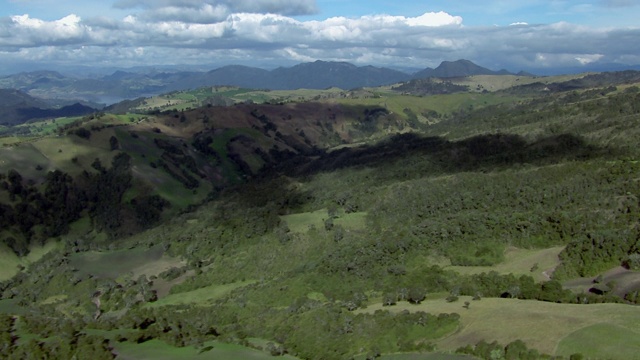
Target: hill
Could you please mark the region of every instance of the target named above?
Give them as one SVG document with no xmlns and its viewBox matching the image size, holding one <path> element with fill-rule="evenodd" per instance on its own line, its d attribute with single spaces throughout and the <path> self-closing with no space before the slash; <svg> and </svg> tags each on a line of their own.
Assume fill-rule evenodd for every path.
<svg viewBox="0 0 640 360">
<path fill-rule="evenodd" d="M 316 61 L 311 63 L 302 63 L 292 67 L 269 70 L 235 65 L 223 67 L 206 72 L 182 71 L 157 71 L 145 72 L 117 71 L 110 75 L 96 78 L 85 78 L 67 77 L 55 72 L 44 72 L 22 73 L 0 79 L 0 87 L 19 89 L 31 95 L 43 98 L 63 100 L 82 100 L 92 102 L 112 104 L 123 100 L 175 91 L 214 86 L 233 86 L 257 89 L 284 90 L 307 89 L 322 89 L 337 87 L 346 90 L 363 87 L 373 87 L 392 84 L 414 79 L 437 77 L 462 77 L 479 74 L 491 74 L 496 75 L 509 74 L 504 71 L 495 72 L 478 66 L 467 60 L 459 60 L 454 62 L 443 62 L 437 69 L 426 69 L 413 75 L 390 69 L 370 66 L 357 66 L 343 62 Z"/>
<path fill-rule="evenodd" d="M 515 75 L 505 70 L 493 71 L 477 65 L 470 61 L 462 59 L 455 61 L 443 61 L 436 69 L 427 68 L 412 75 L 414 79 L 420 79 L 436 77 L 437 78 L 448 78 L 463 77 L 477 75 Z"/>
<path fill-rule="evenodd" d="M 48 118 L 75 116 L 85 115 L 96 111 L 95 109 L 78 103 L 61 107 L 53 106 L 49 103 L 45 101 L 31 96 L 21 91 L 12 89 L 0 89 L 0 112 L 1 124 L 7 126 L 17 125 L 32 120 Z"/>
<path fill-rule="evenodd" d="M 454 93 L 416 97 L 387 87 L 352 90 L 259 91 L 235 88 L 202 89 L 135 101 L 138 113 L 94 115 L 78 119 L 25 125 L 30 135 L 1 148 L 0 211 L 3 264 L 0 306 L 1 356 L 19 358 L 31 355 L 98 358 L 163 356 L 174 358 L 206 356 L 259 357 L 278 354 L 300 359 L 409 358 L 460 359 L 463 353 L 483 358 L 604 357 L 624 360 L 636 353 L 639 293 L 640 189 L 637 139 L 640 135 L 640 83 L 628 74 L 602 74 L 596 78 L 537 79 L 512 76 L 503 83 L 481 74 L 469 81 L 495 86 L 495 92 L 476 87 Z M 215 93 L 236 104 L 195 106 Z M 144 112 L 139 108 L 163 100 L 172 105 Z"/>
</svg>

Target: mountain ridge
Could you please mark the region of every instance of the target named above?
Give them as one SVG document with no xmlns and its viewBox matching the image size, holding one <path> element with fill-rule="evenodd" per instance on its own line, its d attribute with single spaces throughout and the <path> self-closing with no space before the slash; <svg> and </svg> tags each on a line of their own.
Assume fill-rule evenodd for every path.
<svg viewBox="0 0 640 360">
<path fill-rule="evenodd" d="M 0 78 L 0 88 L 14 88 L 34 96 L 45 96 L 51 99 L 81 100 L 99 103 L 114 103 L 122 100 L 174 91 L 192 89 L 201 87 L 226 85 L 260 89 L 279 90 L 293 90 L 301 88 L 322 89 L 333 87 L 348 89 L 389 85 L 415 79 L 431 77 L 460 77 L 481 74 L 499 75 L 512 73 L 504 71 L 494 71 L 475 64 L 468 60 L 461 60 L 444 62 L 435 69 L 426 68 L 413 74 L 383 67 L 359 66 L 347 62 L 319 61 L 302 63 L 289 67 L 281 67 L 271 70 L 241 65 L 230 65 L 204 72 L 194 71 L 158 72 L 146 73 L 118 70 L 106 76 L 91 78 L 87 77 L 81 78 L 67 76 L 51 71 L 38 71 L 13 75 Z"/>
</svg>

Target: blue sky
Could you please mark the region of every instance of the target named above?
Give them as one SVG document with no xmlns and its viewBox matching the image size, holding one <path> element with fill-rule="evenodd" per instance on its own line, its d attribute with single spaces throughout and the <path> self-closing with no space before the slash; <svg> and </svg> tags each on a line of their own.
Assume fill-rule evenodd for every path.
<svg viewBox="0 0 640 360">
<path fill-rule="evenodd" d="M 6 72 L 14 69 L 31 68 L 87 66 L 104 67 L 128 67 L 142 65 L 193 65 L 214 66 L 232 63 L 268 67 L 318 60 L 348 61 L 358 65 L 423 68 L 436 66 L 442 61 L 464 58 L 493 69 L 546 71 L 550 69 L 586 66 L 601 62 L 628 65 L 640 65 L 640 0 L 600 0 L 582 1 L 560 0 L 489 0 L 411 1 L 369 0 L 365 1 L 327 0 L 107 0 L 99 1 L 43 0 L 0 0 L 0 65 Z"/>
</svg>

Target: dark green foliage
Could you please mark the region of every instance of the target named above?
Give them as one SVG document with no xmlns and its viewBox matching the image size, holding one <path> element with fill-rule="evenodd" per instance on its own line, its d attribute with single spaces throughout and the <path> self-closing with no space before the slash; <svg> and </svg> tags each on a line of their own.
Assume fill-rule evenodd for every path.
<svg viewBox="0 0 640 360">
<path fill-rule="evenodd" d="M 81 127 L 74 131 L 74 134 L 84 139 L 90 139 L 91 135 L 91 131 L 85 128 Z"/>
<path fill-rule="evenodd" d="M 320 307 L 299 315 L 293 315 L 283 323 L 276 325 L 273 330 L 275 334 L 280 334 L 280 339 L 288 353 L 306 359 L 343 359 L 359 354 L 364 348 L 366 352 L 387 353 L 400 351 L 405 352 L 428 350 L 432 348 L 428 341 L 454 329 L 458 320 L 457 314 L 444 314 L 436 316 L 422 312 L 393 314 L 386 311 L 378 311 L 373 314 L 363 314 L 353 315 L 332 307 Z M 295 327 L 295 331 L 290 331 Z"/>
<path fill-rule="evenodd" d="M 409 290 L 407 298 L 408 301 L 415 304 L 420 304 L 426 297 L 426 291 L 424 288 L 418 287 L 413 287 L 409 289 Z"/>
<path fill-rule="evenodd" d="M 617 265 L 623 264 L 625 260 L 635 259 L 634 249 L 640 238 L 640 233 L 623 228 L 614 228 L 612 229 L 589 232 L 579 237 L 574 238 L 566 247 L 559 256 L 564 261 L 559 272 L 562 276 L 586 276 L 593 275 Z"/>
<path fill-rule="evenodd" d="M 163 150 L 160 161 L 158 160 L 157 165 L 163 169 L 174 178 L 179 181 L 188 189 L 194 189 L 200 186 L 200 182 L 191 174 L 195 174 L 202 177 L 203 175 L 199 169 L 194 158 L 189 155 L 184 148 L 186 144 L 178 145 L 168 140 L 157 138 L 153 140 L 157 147 Z"/>
<path fill-rule="evenodd" d="M 120 146 L 117 137 L 113 136 L 111 136 L 109 140 L 110 148 L 112 151 L 117 150 L 118 150 Z"/>
<path fill-rule="evenodd" d="M 623 264 L 627 269 L 634 270 L 640 270 L 640 253 L 638 252 L 633 252 L 629 254 L 628 254 L 624 260 L 623 259 Z M 631 251 L 637 251 L 636 249 L 632 249 Z"/>
<path fill-rule="evenodd" d="M 130 156 L 125 153 L 120 153 L 113 158 L 111 166 L 108 170 L 97 174 L 89 175 L 89 182 L 90 186 L 87 192 L 88 198 L 92 205 L 88 211 L 96 227 L 99 231 L 103 231 L 113 236 L 116 234 L 123 220 L 121 211 L 122 207 L 121 201 L 125 191 L 129 189 L 131 185 L 132 177 L 130 169 Z"/>
<path fill-rule="evenodd" d="M 28 337 L 24 339 L 18 338 L 15 327 L 16 319 L 6 315 L 0 315 L 0 332 L 4 334 L 0 338 L 0 356 L 4 359 L 58 359 L 87 358 L 100 360 L 107 359 L 114 359 L 115 355 L 112 351 L 109 341 L 99 336 L 85 334 L 76 330 L 84 325 L 70 320 L 63 320 L 59 322 L 33 316 L 20 317 L 21 333 L 27 332 Z"/>
<path fill-rule="evenodd" d="M 487 360 L 501 359 L 512 360 L 537 360 L 541 358 L 550 358 L 549 355 L 540 354 L 537 350 L 528 348 L 524 342 L 520 340 L 516 340 L 508 344 L 504 347 L 496 342 L 488 343 L 482 340 L 474 346 L 468 345 L 466 347 L 462 347 L 456 350 L 456 353 L 472 355 Z"/>
<path fill-rule="evenodd" d="M 140 196 L 131 200 L 131 204 L 135 213 L 138 224 L 143 228 L 147 228 L 157 224 L 165 207 L 171 204 L 169 202 L 158 195 L 149 195 L 147 196 Z"/>
<path fill-rule="evenodd" d="M 48 236 L 52 237 L 64 234 L 69 230 L 69 224 L 80 218 L 80 214 L 86 206 L 86 198 L 84 193 L 69 175 L 57 170 L 47 174 L 46 185 L 44 195 L 46 200 L 50 203 L 45 223 L 48 232 Z"/>
</svg>

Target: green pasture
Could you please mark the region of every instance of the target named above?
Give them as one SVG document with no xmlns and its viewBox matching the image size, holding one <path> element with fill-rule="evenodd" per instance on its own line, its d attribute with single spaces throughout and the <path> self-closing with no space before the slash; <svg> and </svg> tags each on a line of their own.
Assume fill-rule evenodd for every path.
<svg viewBox="0 0 640 360">
<path fill-rule="evenodd" d="M 0 148 L 0 173 L 6 174 L 10 169 L 14 169 L 20 173 L 24 179 L 36 179 L 44 176 L 51 166 L 53 166 L 53 161 L 50 159 L 38 149 L 37 142 L 31 143 L 24 143 L 17 146 L 7 147 Z M 38 165 L 42 166 L 43 170 L 37 170 L 36 167 Z"/>
<path fill-rule="evenodd" d="M 41 258 L 46 254 L 61 247 L 61 244 L 55 241 L 49 241 L 43 245 L 34 245 L 30 246 L 30 251 L 27 256 L 20 258 L 4 244 L 0 244 L 0 282 L 9 279 L 18 273 L 19 269 L 18 266 L 23 266 L 27 267 Z"/>
<path fill-rule="evenodd" d="M 157 275 L 161 272 L 167 270 L 173 266 L 181 266 L 182 262 L 178 259 L 170 259 L 164 256 L 164 250 L 161 246 L 157 245 L 150 248 L 139 247 L 131 249 L 120 250 L 104 252 L 92 251 L 74 254 L 70 256 L 70 263 L 82 273 L 115 279 L 121 276 L 129 274 L 133 276 L 144 274 L 148 276 Z"/>
<path fill-rule="evenodd" d="M 238 101 L 245 101 L 250 100 L 259 103 L 274 101 L 292 102 L 327 99 L 336 98 L 339 94 L 344 93 L 344 90 L 336 88 L 325 89 L 327 90 L 308 89 L 286 90 L 275 90 L 267 91 L 259 90 L 249 91 L 229 96 Z"/>
<path fill-rule="evenodd" d="M 506 75 L 478 75 L 461 78 L 452 79 L 452 83 L 460 85 L 468 85 L 470 91 L 479 91 L 486 90 L 492 92 L 507 89 L 511 87 L 531 84 L 539 82 L 542 83 L 547 84 L 567 81 L 583 77 L 586 74 L 575 74 L 571 75 L 551 76 L 546 77 L 532 76 Z"/>
<path fill-rule="evenodd" d="M 537 281 L 545 281 L 549 280 L 556 266 L 560 264 L 558 255 L 564 247 L 560 246 L 546 249 L 523 249 L 511 247 L 505 251 L 505 261 L 493 266 L 453 266 L 446 263 L 441 263 L 447 270 L 452 270 L 465 275 L 485 273 L 494 271 L 500 274 L 528 275 L 533 277 Z"/>
<path fill-rule="evenodd" d="M 640 328 L 633 329 L 617 325 L 605 323 L 598 323 L 579 329 L 563 338 L 558 345 L 556 351 L 556 355 L 569 356 L 575 353 L 589 354 L 589 357 L 607 359 L 636 359 L 640 358 Z"/>
<path fill-rule="evenodd" d="M 18 125 L 15 127 L 22 128 L 28 128 L 32 136 L 42 136 L 51 135 L 55 133 L 59 128 L 77 121 L 83 118 L 80 117 L 61 117 L 61 118 L 42 120 Z"/>
<path fill-rule="evenodd" d="M 387 309 L 394 312 L 407 311 L 424 311 L 434 314 L 454 312 L 460 314 L 460 327 L 456 332 L 437 341 L 436 344 L 439 350 L 452 351 L 468 344 L 474 344 L 482 340 L 489 342 L 496 341 L 501 344 L 507 344 L 518 339 L 524 341 L 529 348 L 533 348 L 545 353 L 555 355 L 581 352 L 585 355 L 613 359 L 629 359 L 626 351 L 602 353 L 596 349 L 611 349 L 611 344 L 629 342 L 634 350 L 639 343 L 640 313 L 637 307 L 623 304 L 592 304 L 588 305 L 564 304 L 526 300 L 491 298 L 474 301 L 469 296 L 461 296 L 459 301 L 450 303 L 442 299 L 427 300 L 418 305 L 401 302 L 396 306 L 384 307 L 380 304 L 370 306 L 366 309 L 357 311 L 375 312 L 380 309 Z M 595 353 L 587 353 L 583 341 L 588 339 Z M 471 304 L 468 309 L 463 308 L 465 300 Z M 613 327 L 617 331 L 610 332 L 601 330 Z"/>
<path fill-rule="evenodd" d="M 383 360 L 469 360 L 478 359 L 472 356 L 458 354 L 436 353 L 400 353 L 396 354 L 385 354 L 381 355 L 378 359 Z M 365 360 L 366 356 L 363 355 L 355 357 L 356 360 Z"/>
<path fill-rule="evenodd" d="M 22 142 L 26 140 L 27 139 L 23 137 L 13 136 L 2 136 L 4 137 L 0 137 L 0 146 L 5 147 L 9 146 L 13 146 Z"/>
<path fill-rule="evenodd" d="M 115 349 L 118 353 L 118 359 L 127 360 L 190 360 L 213 359 L 220 360 L 253 359 L 257 360 L 264 359 L 266 360 L 274 358 L 267 352 L 249 348 L 238 345 L 215 342 L 207 342 L 198 347 L 188 346 L 178 348 L 167 344 L 158 340 L 152 340 L 139 344 L 129 342 L 115 343 Z M 287 359 L 297 359 L 288 355 L 278 358 Z"/>
<path fill-rule="evenodd" d="M 18 300 L 14 299 L 2 299 L 0 302 L 0 314 L 23 315 L 29 311 L 25 308 L 18 305 Z"/>
<path fill-rule="evenodd" d="M 410 109 L 418 115 L 432 110 L 440 114 L 446 115 L 459 110 L 467 110 L 495 104 L 517 102 L 518 98 L 514 96 L 508 96 L 489 93 L 455 93 L 457 94 L 435 95 L 422 97 L 396 94 L 384 94 L 379 97 L 357 98 L 337 99 L 336 102 L 348 105 L 375 106 L 382 107 L 400 116 L 404 116 L 404 109 Z"/>
<path fill-rule="evenodd" d="M 31 145 L 40 152 L 41 156 L 48 159 L 49 168 L 45 167 L 45 172 L 56 169 L 75 175 L 85 169 L 88 169 L 97 157 L 103 165 L 108 167 L 111 163 L 111 160 L 115 153 L 108 150 L 108 137 L 104 142 L 103 146 L 98 148 L 96 138 L 100 136 L 92 133 L 93 140 L 86 140 L 73 136 L 51 137 L 46 137 L 32 143 Z"/>
<path fill-rule="evenodd" d="M 212 302 L 223 297 L 232 291 L 236 289 L 250 285 L 257 281 L 252 280 L 244 281 L 221 285 L 213 285 L 190 291 L 167 295 L 167 296 L 155 302 L 146 304 L 147 306 L 156 307 L 168 305 L 174 305 L 189 304 L 201 306 L 211 305 Z"/>
</svg>

